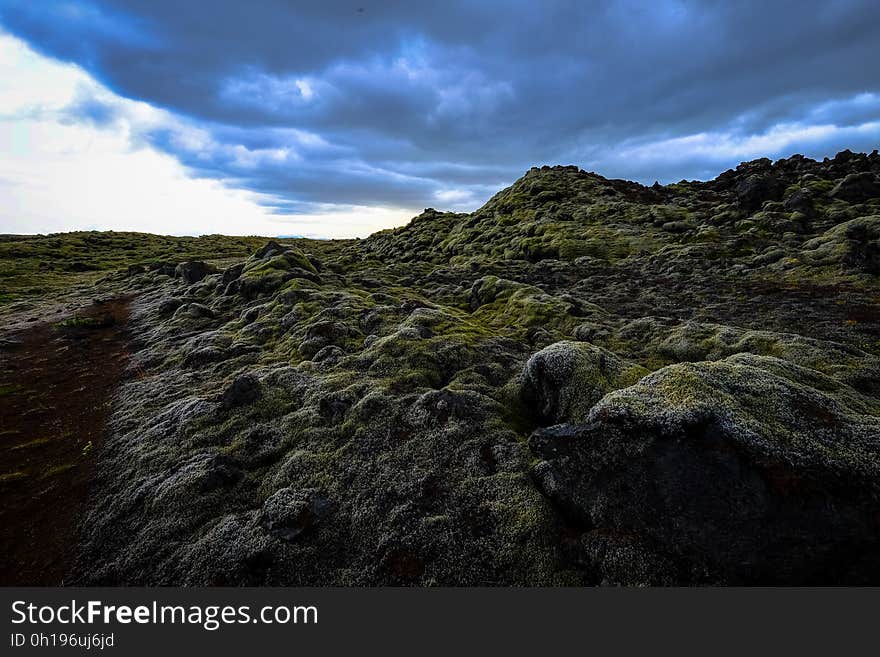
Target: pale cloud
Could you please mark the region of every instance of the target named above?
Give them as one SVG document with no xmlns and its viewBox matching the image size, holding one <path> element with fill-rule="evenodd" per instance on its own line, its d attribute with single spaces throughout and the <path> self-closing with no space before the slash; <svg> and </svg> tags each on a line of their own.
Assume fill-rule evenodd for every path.
<svg viewBox="0 0 880 657">
<path fill-rule="evenodd" d="M 26 113 L 34 113 L 45 110 L 59 110 L 71 101 L 78 87 L 88 80 L 88 76 L 77 67 L 56 62 L 48 66 L 46 60 L 17 39 L 0 34 L 0 70 L 3 74 L 0 78 L 0 118 L 7 119 Z"/>
<path fill-rule="evenodd" d="M 651 142 L 632 146 L 623 145 L 619 151 L 619 156 L 624 159 L 656 162 L 697 157 L 720 161 L 731 158 L 750 159 L 785 149 L 793 144 L 826 139 L 832 134 L 840 129 L 833 125 L 808 125 L 787 124 L 774 126 L 763 134 L 753 135 L 741 135 L 718 132 L 707 132 Z"/>
<path fill-rule="evenodd" d="M 445 190 L 438 190 L 434 195 L 435 199 L 445 207 L 465 205 L 470 204 L 474 202 L 473 194 L 470 190 L 460 189 L 447 189 Z"/>
<path fill-rule="evenodd" d="M 324 206 L 304 214 L 286 215 L 272 213 L 273 198 L 204 177 L 194 177 L 178 159 L 151 146 L 150 135 L 162 130 L 178 149 L 212 158 L 227 157 L 244 170 L 271 162 L 281 164 L 294 162 L 298 155 L 290 148 L 257 148 L 217 143 L 211 133 L 142 102 L 121 98 L 104 88 L 78 67 L 42 57 L 16 38 L 0 34 L 0 233 L 43 233 L 85 229 L 127 230 L 169 234 L 203 234 L 207 233 L 354 237 L 406 222 L 414 211 L 378 207 Z M 294 132 L 301 144 L 321 146 L 321 138 Z"/>
<path fill-rule="evenodd" d="M 723 129 L 667 138 L 628 140 L 614 148 L 592 153 L 589 165 L 603 168 L 604 172 L 613 174 L 622 169 L 643 182 L 650 182 L 654 177 L 663 178 L 663 182 L 675 181 L 677 172 L 698 172 L 701 166 L 705 173 L 700 178 L 713 177 L 725 168 L 736 166 L 739 162 L 765 157 L 785 157 L 796 152 L 812 157 L 822 157 L 847 147 L 857 148 L 863 144 L 880 144 L 880 120 L 874 119 L 847 125 L 832 123 L 812 123 L 818 117 L 827 117 L 831 113 L 843 115 L 863 114 L 870 117 L 880 104 L 877 95 L 865 93 L 848 98 L 825 102 L 806 111 L 799 121 L 777 123 L 761 132 L 753 134 L 741 130 L 740 125 L 748 122 L 740 117 Z M 654 175 L 655 171 L 667 171 L 673 174 L 664 177 Z"/>
</svg>

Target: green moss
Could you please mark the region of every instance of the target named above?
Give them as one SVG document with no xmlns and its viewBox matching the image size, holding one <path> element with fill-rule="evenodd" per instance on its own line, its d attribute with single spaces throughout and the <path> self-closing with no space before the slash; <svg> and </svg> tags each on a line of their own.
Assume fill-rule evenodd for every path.
<svg viewBox="0 0 880 657">
<path fill-rule="evenodd" d="M 572 305 L 529 286 L 522 286 L 514 291 L 502 294 L 494 301 L 481 306 L 473 314 L 474 320 L 496 329 L 523 330 L 530 327 L 539 327 L 549 330 L 555 330 L 561 333 L 569 333 L 577 322 L 570 313 Z"/>
<path fill-rule="evenodd" d="M 25 389 L 22 385 L 15 383 L 0 383 L 0 397 L 11 395 L 22 391 Z"/>
<path fill-rule="evenodd" d="M 817 195 L 824 195 L 831 191 L 835 187 L 835 182 L 832 180 L 809 180 L 802 186 Z"/>
<path fill-rule="evenodd" d="M 54 327 L 58 329 L 94 328 L 102 326 L 106 323 L 106 319 L 93 317 L 75 316 L 66 319 L 54 324 Z"/>
<path fill-rule="evenodd" d="M 55 465 L 48 468 L 41 474 L 41 478 L 50 478 L 58 475 L 68 471 L 76 467 L 78 465 L 75 463 L 64 463 Z"/>
<path fill-rule="evenodd" d="M 176 263 L 189 260 L 200 260 L 222 265 L 245 258 L 264 245 L 269 238 L 208 235 L 197 237 L 179 237 L 127 232 L 97 232 L 91 231 L 29 236 L 21 235 L 0 235 L 0 304 L 40 295 L 80 285 L 90 286 L 109 273 L 124 271 L 131 265 L 147 265 L 158 262 Z M 304 249 L 334 253 L 350 242 L 297 239 L 275 239 L 285 246 L 300 245 Z M 296 265 L 313 272 L 313 265 L 299 252 Z"/>
<path fill-rule="evenodd" d="M 27 449 L 44 445 L 50 443 L 52 439 L 43 437 L 45 438 L 39 438 L 15 445 L 12 449 L 16 450 Z"/>
<path fill-rule="evenodd" d="M 289 247 L 281 254 L 275 256 L 264 262 L 260 261 L 255 261 L 245 267 L 244 275 L 248 277 L 257 277 L 269 275 L 281 272 L 287 272 L 294 268 L 302 269 L 313 274 L 317 274 L 315 267 L 302 252 L 295 248 Z"/>
</svg>

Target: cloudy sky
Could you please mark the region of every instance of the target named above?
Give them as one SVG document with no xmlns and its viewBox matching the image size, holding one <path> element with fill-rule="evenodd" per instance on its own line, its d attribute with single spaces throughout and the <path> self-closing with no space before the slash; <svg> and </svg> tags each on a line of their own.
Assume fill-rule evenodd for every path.
<svg viewBox="0 0 880 657">
<path fill-rule="evenodd" d="M 30 233 L 93 228 L 183 234 L 210 233 L 362 237 L 379 228 L 401 224 L 423 208 L 471 210 L 533 165 L 561 163 L 648 183 L 710 178 L 743 160 L 800 153 L 823 158 L 845 148 L 868 151 L 880 146 L 880 1 L 676 1 L 565 2 L 448 0 L 442 3 L 263 0 L 0 0 L 0 232 Z"/>
</svg>

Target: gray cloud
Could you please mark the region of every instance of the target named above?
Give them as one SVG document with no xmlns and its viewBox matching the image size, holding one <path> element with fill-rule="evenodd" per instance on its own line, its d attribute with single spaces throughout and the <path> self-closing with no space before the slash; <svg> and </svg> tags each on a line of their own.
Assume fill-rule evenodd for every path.
<svg viewBox="0 0 880 657">
<path fill-rule="evenodd" d="M 166 110 L 178 120 L 174 127 L 144 129 L 142 138 L 175 156 L 200 175 L 228 180 L 264 195 L 279 212 L 296 212 L 323 203 L 417 207 L 426 205 L 472 207 L 535 163 L 572 162 L 607 174 L 650 181 L 711 176 L 747 157 L 785 155 L 802 150 L 819 157 L 843 146 L 871 149 L 880 139 L 880 70 L 876 44 L 880 42 L 880 4 L 873 1 L 809 2 L 449 2 L 430 6 L 409 2 L 285 2 L 275 0 L 192 2 L 117 0 L 34 2 L 0 0 L 0 24 L 47 55 L 75 62 L 116 93 Z M 69 113 L 91 123 L 113 120 L 113 113 L 96 99 L 81 98 Z M 179 137 L 181 126 L 210 136 L 195 147 Z M 814 125 L 835 126 L 835 130 L 804 131 Z"/>
</svg>

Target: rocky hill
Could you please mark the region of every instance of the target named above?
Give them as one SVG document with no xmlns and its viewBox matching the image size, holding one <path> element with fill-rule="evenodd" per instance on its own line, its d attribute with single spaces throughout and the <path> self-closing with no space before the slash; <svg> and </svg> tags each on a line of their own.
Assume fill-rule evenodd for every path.
<svg viewBox="0 0 880 657">
<path fill-rule="evenodd" d="M 745 163 L 711 181 L 644 186 L 566 167 L 535 168 L 472 214 L 425 211 L 406 226 L 354 241 L 267 243 L 245 260 L 219 267 L 199 261 L 135 266 L 100 283 L 115 294 L 131 296 L 132 358 L 115 397 L 72 577 L 80 584 L 414 585 L 721 584 L 880 583 L 880 156 L 844 152 L 821 163 L 799 156 Z"/>
</svg>

